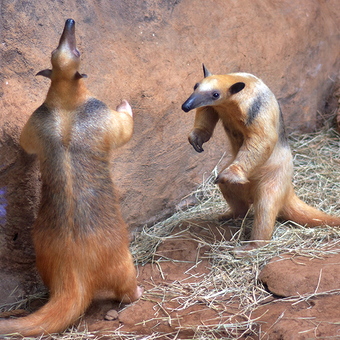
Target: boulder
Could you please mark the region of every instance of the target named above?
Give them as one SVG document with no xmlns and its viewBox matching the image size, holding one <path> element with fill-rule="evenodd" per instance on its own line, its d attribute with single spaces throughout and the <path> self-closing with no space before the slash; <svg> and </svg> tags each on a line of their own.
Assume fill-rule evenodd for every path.
<svg viewBox="0 0 340 340">
<path fill-rule="evenodd" d="M 273 258 L 262 270 L 259 276 L 259 280 L 266 285 L 269 291 L 275 295 L 281 297 L 285 297 L 298 296 L 308 294 L 318 294 L 340 289 L 340 254 L 330 255 L 322 259 L 299 256 L 285 255 Z"/>
</svg>

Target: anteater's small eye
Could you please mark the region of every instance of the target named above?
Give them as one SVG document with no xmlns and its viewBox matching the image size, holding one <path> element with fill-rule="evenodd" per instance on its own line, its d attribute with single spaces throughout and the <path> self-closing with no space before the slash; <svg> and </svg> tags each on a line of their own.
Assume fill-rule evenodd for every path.
<svg viewBox="0 0 340 340">
<path fill-rule="evenodd" d="M 220 93 L 216 91 L 217 92 L 213 92 L 212 95 L 214 100 L 218 99 L 220 97 Z"/>
<path fill-rule="evenodd" d="M 199 85 L 199 83 L 196 83 L 194 86 L 194 90 L 196 90 Z"/>
</svg>

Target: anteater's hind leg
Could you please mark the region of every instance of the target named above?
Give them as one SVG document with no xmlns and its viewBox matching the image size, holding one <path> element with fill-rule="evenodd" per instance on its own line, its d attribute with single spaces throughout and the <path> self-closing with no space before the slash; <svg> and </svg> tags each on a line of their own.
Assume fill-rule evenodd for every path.
<svg viewBox="0 0 340 340">
<path fill-rule="evenodd" d="M 271 180 L 269 177 L 268 180 L 258 183 L 254 191 L 254 200 L 253 204 L 254 210 L 254 221 L 251 234 L 250 242 L 247 246 L 243 247 L 243 250 L 249 250 L 266 244 L 271 240 L 276 219 L 280 211 L 287 196 L 287 185 L 277 178 Z"/>
<path fill-rule="evenodd" d="M 237 217 L 243 218 L 246 214 L 249 209 L 251 203 L 250 192 L 250 184 L 238 184 L 223 182 L 224 183 L 219 183 L 219 187 L 222 193 L 230 208 L 230 211 L 223 215 L 219 216 L 219 221 L 225 221 L 232 218 L 239 218 Z"/>
<path fill-rule="evenodd" d="M 123 255 L 119 265 L 117 263 L 113 263 L 107 270 L 108 270 L 107 274 L 105 278 L 107 281 L 107 287 L 111 293 L 110 295 L 114 300 L 125 303 L 129 303 L 134 301 L 140 298 L 143 292 L 143 289 L 137 285 L 136 270 L 130 253 L 127 249 L 126 254 Z"/>
</svg>

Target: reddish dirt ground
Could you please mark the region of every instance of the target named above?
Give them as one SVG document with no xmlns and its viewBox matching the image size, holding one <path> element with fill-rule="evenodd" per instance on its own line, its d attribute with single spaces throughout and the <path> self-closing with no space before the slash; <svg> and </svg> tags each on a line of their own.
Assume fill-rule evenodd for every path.
<svg viewBox="0 0 340 340">
<path fill-rule="evenodd" d="M 208 232 L 199 226 L 191 226 L 190 230 L 181 233 L 180 238 L 170 238 L 166 240 L 159 246 L 152 262 L 138 268 L 139 272 L 138 282 L 144 287 L 144 295 L 137 303 L 121 308 L 116 304 L 105 301 L 95 301 L 88 310 L 84 318 L 90 331 L 114 329 L 120 328 L 121 332 L 132 332 L 138 335 L 150 335 L 155 333 L 169 335 L 171 339 L 176 335 L 181 338 L 194 338 L 199 328 L 209 330 L 209 327 L 226 322 L 234 314 L 232 310 L 226 309 L 222 312 L 209 307 L 204 304 L 196 303 L 185 308 L 180 300 L 171 296 L 171 286 L 176 285 L 195 283 L 202 281 L 205 275 L 209 273 L 211 266 L 206 254 L 210 249 L 191 237 L 193 233 L 201 232 L 199 236 L 211 243 L 211 237 L 221 238 L 221 235 L 216 225 L 209 223 Z M 175 229 L 174 234 L 182 231 L 188 227 L 184 225 Z M 228 334 L 222 329 L 217 335 L 222 337 Z M 111 321 L 106 321 L 105 318 L 110 318 L 111 312 L 116 319 Z M 187 286 L 183 285 L 183 295 L 186 295 Z M 229 231 L 224 237 L 230 237 Z M 236 321 L 243 321 L 238 317 Z M 158 291 L 153 291 L 156 286 Z M 117 314 L 111 310 L 117 310 Z M 237 306 L 233 306 L 237 311 Z"/>
<path fill-rule="evenodd" d="M 108 332 L 119 330 L 120 334 L 133 334 L 137 337 L 152 335 L 154 339 L 190 339 L 197 338 L 204 333 L 212 338 L 228 338 L 248 340 L 264 339 L 273 340 L 336 339 L 340 338 L 340 286 L 338 278 L 340 271 L 340 255 L 336 254 L 321 258 L 302 257 L 297 254 L 288 254 L 272 259 L 262 270 L 259 277 L 273 294 L 250 314 L 246 316 L 239 316 L 240 309 L 237 300 L 230 304 L 230 296 L 224 297 L 229 303 L 210 306 L 197 298 L 192 305 L 188 299 L 181 299 L 178 294 L 172 294 L 174 288 L 183 290 L 183 296 L 190 296 L 190 285 L 202 282 L 211 269 L 211 263 L 208 254 L 210 250 L 202 241 L 210 244 L 223 238 L 229 239 L 232 231 L 212 222 L 196 222 L 176 227 L 172 234 L 178 236 L 165 239 L 158 248 L 151 263 L 138 267 L 138 280 L 140 285 L 144 287 L 143 297 L 138 301 L 130 305 L 121 305 L 106 299 L 98 299 L 94 301 L 80 321 L 79 330 L 86 329 L 91 332 L 96 331 L 104 338 L 112 338 Z M 246 322 L 246 317 L 255 321 L 252 329 L 245 332 L 242 328 L 238 331 L 227 326 L 217 329 L 216 325 Z M 41 304 L 37 301 L 30 306 Z"/>
<path fill-rule="evenodd" d="M 182 233 L 180 238 L 170 238 L 164 241 L 159 247 L 153 261 L 139 268 L 139 282 L 145 289 L 143 297 L 140 301 L 124 308 L 107 301 L 95 301 L 87 312 L 84 319 L 88 325 L 89 331 L 115 329 L 119 328 L 123 332 L 132 332 L 137 335 L 149 335 L 154 333 L 163 334 L 165 339 L 168 333 L 170 338 L 191 339 L 200 334 L 199 330 L 206 330 L 208 335 L 209 328 L 219 324 L 245 321 L 244 318 L 233 316 L 238 314 L 238 307 L 236 303 L 221 310 L 215 310 L 204 304 L 198 303 L 183 309 L 180 301 L 173 298 L 166 291 L 171 292 L 171 286 L 176 284 L 202 281 L 205 275 L 210 271 L 211 265 L 207 257 L 209 247 L 203 246 L 193 238 L 193 234 L 199 235 L 203 239 L 211 243 L 212 237 L 221 238 L 221 228 L 213 223 L 202 223 Z M 312 259 L 289 255 L 284 257 L 284 261 L 274 261 L 265 267 L 270 269 L 265 272 L 269 287 L 275 285 L 278 290 L 279 282 L 286 288 L 286 298 L 274 295 L 255 310 L 250 317 L 256 321 L 253 330 L 242 335 L 243 331 L 236 333 L 230 329 L 222 330 L 212 333 L 218 338 L 232 335 L 239 336 L 243 339 L 307 339 L 320 338 L 335 339 L 340 337 L 340 311 L 338 307 L 340 303 L 339 284 L 334 275 L 339 272 L 340 260 L 340 255 L 329 256 L 325 259 Z M 289 299 L 290 295 L 304 294 L 308 292 L 307 286 L 312 293 L 316 288 L 318 294 L 314 297 L 297 303 L 297 299 Z M 280 279 L 270 284 L 271 273 Z M 230 232 L 226 229 L 222 237 L 226 238 L 230 237 Z M 153 290 L 156 286 L 163 287 L 164 291 L 158 289 L 156 294 Z M 187 226 L 175 228 L 176 233 Z M 112 313 L 115 320 L 107 321 Z M 322 279 L 320 273 L 320 268 L 322 272 Z"/>
</svg>

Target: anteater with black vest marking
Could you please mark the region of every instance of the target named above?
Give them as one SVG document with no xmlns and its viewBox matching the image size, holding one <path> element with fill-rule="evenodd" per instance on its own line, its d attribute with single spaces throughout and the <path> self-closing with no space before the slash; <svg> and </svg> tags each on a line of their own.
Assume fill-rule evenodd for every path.
<svg viewBox="0 0 340 340">
<path fill-rule="evenodd" d="M 293 221 L 306 226 L 311 227 L 323 225 L 340 226 L 340 218 L 328 215 L 302 202 L 295 194 L 292 183 L 293 170 L 292 155 L 285 132 L 282 114 L 278 103 L 274 95 L 262 81 L 253 75 L 246 73 L 238 73 L 223 75 L 212 75 L 203 64 L 204 79 L 195 85 L 194 91 L 181 107 L 186 112 L 196 108 L 194 128 L 189 135 L 189 141 L 197 152 L 203 152 L 202 145 L 210 139 L 218 120 L 222 121 L 223 126 L 231 144 L 232 152 L 232 159 L 222 170 L 219 174 L 216 181 L 230 208 L 230 212 L 220 218 L 225 220 L 231 218 L 244 217 L 252 203 L 254 207 L 254 222 L 251 234 L 251 243 L 244 249 L 251 249 L 260 245 L 271 239 L 276 218 Z"/>
<path fill-rule="evenodd" d="M 79 73 L 80 61 L 80 54 L 76 47 L 74 19 L 67 19 L 58 47 L 52 53 L 52 70 L 44 70 L 37 74 L 50 78 L 51 84 L 45 102 L 33 113 L 24 127 L 20 139 L 20 144 L 28 153 L 37 154 L 40 164 L 42 183 L 41 203 L 36 222 L 33 227 L 33 238 L 36 255 L 36 264 L 43 280 L 50 292 L 49 302 L 36 312 L 26 317 L 0 321 L 0 334 L 19 333 L 24 336 L 34 336 L 62 331 L 76 320 L 86 309 L 96 294 L 106 290 L 113 299 L 127 303 L 131 302 L 141 297 L 142 289 L 137 285 L 135 268 L 129 249 L 129 240 L 127 227 L 122 218 L 111 176 L 110 156 L 113 150 L 129 141 L 133 131 L 133 122 L 131 106 L 124 100 L 115 111 L 110 109 L 102 102 L 94 98 L 86 88 L 83 79 L 85 75 Z"/>
</svg>

